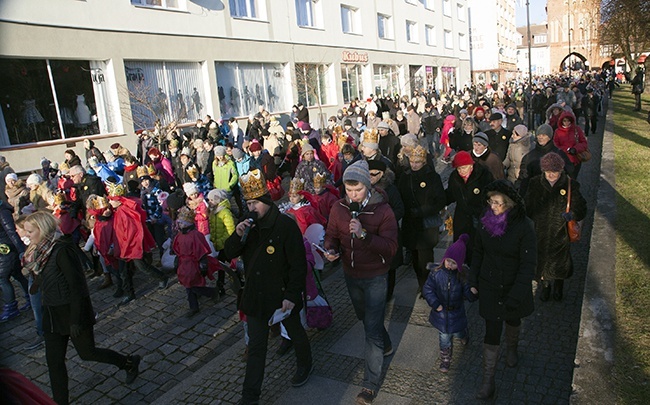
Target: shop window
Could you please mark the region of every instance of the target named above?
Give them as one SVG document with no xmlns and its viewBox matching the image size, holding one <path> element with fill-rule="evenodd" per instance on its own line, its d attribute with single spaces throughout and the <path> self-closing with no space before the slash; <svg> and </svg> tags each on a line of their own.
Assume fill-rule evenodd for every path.
<svg viewBox="0 0 650 405">
<path fill-rule="evenodd" d="M 245 116 L 259 112 L 260 106 L 272 113 L 285 111 L 289 109 L 286 99 L 287 89 L 290 85 L 286 79 L 285 65 L 281 64 L 237 63 L 219 63 L 215 64 L 216 70 L 219 102 L 221 113 L 224 118 Z"/>
<path fill-rule="evenodd" d="M 317 0 L 295 0 L 297 18 L 297 22 L 300 27 L 323 28 L 323 17 L 321 1 Z"/>
<path fill-rule="evenodd" d="M 135 129 L 153 128 L 157 121 L 164 125 L 174 122 L 178 124 L 193 122 L 203 117 L 207 112 L 204 105 L 206 97 L 204 93 L 204 82 L 200 62 L 171 62 L 125 61 L 125 71 L 133 121 Z"/>
<path fill-rule="evenodd" d="M 306 107 L 325 105 L 329 103 L 329 66 L 320 64 L 307 64 L 297 63 L 295 66 L 296 80 L 298 95 L 298 101 L 303 103 Z"/>
<path fill-rule="evenodd" d="M 267 18 L 266 13 L 266 2 L 262 0 L 229 0 L 230 10 L 230 15 L 233 17 L 240 18 L 259 19 L 264 20 Z"/>
<path fill-rule="evenodd" d="M 363 96 L 363 85 L 362 66 L 354 64 L 341 64 L 342 91 L 344 104 L 356 99 L 361 99 Z"/>
<path fill-rule="evenodd" d="M 375 91 L 375 95 L 402 94 L 402 88 L 400 84 L 399 71 L 399 67 L 392 65 L 374 65 L 373 70 L 373 76 Z"/>
<path fill-rule="evenodd" d="M 390 16 L 382 14 L 377 14 L 378 26 L 378 34 L 379 38 L 384 39 L 394 39 L 393 32 L 392 23 L 392 19 Z"/>
<path fill-rule="evenodd" d="M 0 112 L 0 146 L 4 146 L 77 137 L 117 131 L 118 108 L 113 97 L 115 93 L 114 88 L 113 75 L 108 73 L 107 62 L 95 61 L 65 60 L 0 59 L 0 85 L 2 101 Z"/>
</svg>

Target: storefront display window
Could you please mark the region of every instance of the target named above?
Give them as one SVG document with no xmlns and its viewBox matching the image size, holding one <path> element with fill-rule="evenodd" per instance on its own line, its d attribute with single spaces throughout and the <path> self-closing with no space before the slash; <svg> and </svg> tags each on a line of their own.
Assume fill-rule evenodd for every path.
<svg viewBox="0 0 650 405">
<path fill-rule="evenodd" d="M 442 91 L 447 92 L 457 89 L 456 82 L 456 67 L 441 67 L 442 77 Z"/>
<path fill-rule="evenodd" d="M 107 85 L 113 78 L 100 68 L 106 64 L 101 61 L 13 59 L 0 59 L 0 95 L 1 99 L 0 120 L 0 146 L 4 146 L 77 137 L 116 131 L 116 109 Z"/>
<path fill-rule="evenodd" d="M 399 76 L 399 67 L 392 65 L 374 65 L 374 77 L 375 95 L 401 94 L 401 88 Z"/>
<path fill-rule="evenodd" d="M 200 62 L 159 62 L 125 61 L 125 71 L 133 121 L 135 130 L 153 128 L 156 121 L 160 121 L 164 125 L 174 121 L 178 124 L 193 122 L 204 117 L 206 113 L 205 105 L 204 81 Z"/>
<path fill-rule="evenodd" d="M 329 65 L 303 64 L 296 63 L 296 77 L 298 96 L 298 100 L 308 107 L 328 104 L 330 102 L 328 97 L 329 91 Z"/>
<path fill-rule="evenodd" d="M 286 99 L 288 85 L 285 80 L 285 67 L 281 64 L 235 63 L 216 63 L 216 70 L 219 102 L 222 116 L 226 118 L 231 117 L 243 116 L 258 113 L 260 106 L 272 113 L 288 110 Z"/>
<path fill-rule="evenodd" d="M 343 101 L 347 103 L 358 98 L 360 100 L 363 96 L 362 71 L 362 66 L 355 64 L 341 64 L 342 91 L 343 95 Z"/>
</svg>

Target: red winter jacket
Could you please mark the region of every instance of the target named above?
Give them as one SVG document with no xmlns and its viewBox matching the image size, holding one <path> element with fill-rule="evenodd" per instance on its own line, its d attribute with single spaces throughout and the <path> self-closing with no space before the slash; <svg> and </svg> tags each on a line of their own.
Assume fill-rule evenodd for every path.
<svg viewBox="0 0 650 405">
<path fill-rule="evenodd" d="M 565 111 L 560 114 L 560 118 L 558 120 L 558 126 L 554 133 L 553 141 L 556 146 L 566 154 L 571 162 L 575 165 L 580 163 L 580 160 L 577 156 L 578 153 L 583 152 L 588 149 L 588 144 L 583 131 L 576 123 L 574 114 L 569 111 Z M 569 118 L 572 122 L 570 126 L 566 128 L 562 127 L 562 120 L 565 118 Z M 569 148 L 575 148 L 576 154 L 567 153 Z"/>
<path fill-rule="evenodd" d="M 344 271 L 349 277 L 363 279 L 370 278 L 387 273 L 391 262 L 397 250 L 398 227 L 394 214 L 388 203 L 388 199 L 384 192 L 373 188 L 369 202 L 362 209 L 358 217 L 368 236 L 364 240 L 352 239 L 349 230 L 349 223 L 352 219 L 347 199 L 342 199 L 336 202 L 331 209 L 324 243 L 325 249 L 333 249 L 340 252 Z"/>
</svg>

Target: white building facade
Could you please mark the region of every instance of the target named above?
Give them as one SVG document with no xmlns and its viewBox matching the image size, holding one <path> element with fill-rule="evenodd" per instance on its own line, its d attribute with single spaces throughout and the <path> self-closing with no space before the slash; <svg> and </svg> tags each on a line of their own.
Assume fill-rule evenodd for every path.
<svg viewBox="0 0 650 405">
<path fill-rule="evenodd" d="M 470 80 L 469 28 L 466 1 L 436 0 L 246 0 L 212 1 L 186 0 L 95 0 L 55 2 L 43 0 L 3 0 L 0 4 L 0 96 L 3 102 L 0 117 L 0 151 L 18 173 L 37 169 L 42 155 L 61 162 L 64 150 L 73 149 L 83 156 L 82 140 L 89 137 L 103 150 L 116 141 L 133 150 L 136 142 L 134 130 L 153 127 L 155 119 L 189 125 L 208 114 L 216 118 L 245 118 L 262 107 L 274 114 L 286 115 L 297 101 L 328 116 L 349 101 L 375 94 L 411 94 L 415 89 L 460 87 Z"/>
<path fill-rule="evenodd" d="M 547 32 L 546 23 L 530 25 L 531 37 L 531 70 L 533 77 L 547 75 L 551 74 L 550 53 L 550 46 Z M 517 38 L 517 67 L 520 78 L 527 78 L 529 74 L 528 41 L 528 28 L 525 26 L 517 28 L 518 37 Z"/>
</svg>

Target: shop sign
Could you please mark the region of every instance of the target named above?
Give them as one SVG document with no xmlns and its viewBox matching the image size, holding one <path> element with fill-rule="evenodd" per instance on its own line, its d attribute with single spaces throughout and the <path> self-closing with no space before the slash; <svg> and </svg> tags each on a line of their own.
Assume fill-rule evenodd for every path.
<svg viewBox="0 0 650 405">
<path fill-rule="evenodd" d="M 344 51 L 342 53 L 342 62 L 364 63 L 368 62 L 369 59 L 368 52 Z"/>
<path fill-rule="evenodd" d="M 140 82 L 144 81 L 144 77 L 145 78 L 143 69 L 139 68 L 135 68 L 135 69 L 127 67 L 125 67 L 126 73 L 126 77 L 127 81 L 135 81 Z"/>
</svg>

